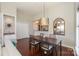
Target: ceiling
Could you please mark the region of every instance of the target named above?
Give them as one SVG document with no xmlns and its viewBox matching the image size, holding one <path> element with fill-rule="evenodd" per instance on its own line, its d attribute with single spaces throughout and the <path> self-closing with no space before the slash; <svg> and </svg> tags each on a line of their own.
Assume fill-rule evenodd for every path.
<svg viewBox="0 0 79 59">
<path fill-rule="evenodd" d="M 56 6 L 62 4 L 66 4 L 63 2 L 64 3 L 60 2 L 44 2 L 46 3 L 40 2 L 16 2 L 18 3 L 14 3 L 19 11 L 21 11 L 29 15 L 30 16 L 35 16 L 39 14 L 43 14 L 43 5 L 45 5 L 45 11 L 49 11 L 54 7 L 52 6 Z"/>
<path fill-rule="evenodd" d="M 55 7 L 63 4 L 67 4 L 64 2 L 44 2 L 46 3 L 40 2 L 11 2 L 10 3 L 11 4 L 12 4 L 16 6 L 18 11 L 25 12 L 23 13 L 30 15 L 28 16 L 33 16 L 37 15 L 41 13 L 42 15 L 43 11 L 43 4 L 45 4 L 45 10 L 49 11 L 53 8 L 55 8 L 52 6 L 56 6 Z M 9 3 L 10 2 L 8 2 L 5 3 Z"/>
<path fill-rule="evenodd" d="M 18 10 L 23 12 L 29 15 L 30 16 L 35 16 L 39 14 L 43 14 L 43 7 L 44 3 L 40 2 L 18 2 L 20 3 L 15 3 Z M 53 3 L 45 3 L 45 10 L 51 9 L 49 8 L 53 5 L 50 5 Z M 50 7 L 47 7 L 48 6 Z"/>
<path fill-rule="evenodd" d="M 20 11 L 22 11 L 27 14 L 31 16 L 38 15 L 36 14 L 42 13 L 42 3 L 16 3 L 17 9 Z"/>
</svg>

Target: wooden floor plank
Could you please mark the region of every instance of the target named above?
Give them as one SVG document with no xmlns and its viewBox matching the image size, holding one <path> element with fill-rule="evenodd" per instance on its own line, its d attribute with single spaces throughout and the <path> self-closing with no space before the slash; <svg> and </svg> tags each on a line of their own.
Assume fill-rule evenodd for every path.
<svg viewBox="0 0 79 59">
<path fill-rule="evenodd" d="M 29 47 L 29 41 L 28 43 L 29 39 L 21 39 L 17 41 L 17 48 L 22 55 L 23 56 L 34 56 L 32 55 L 36 56 L 40 56 L 40 51 L 39 53 L 38 49 L 36 53 L 33 53 L 33 48 L 30 52 Z M 62 48 L 62 56 L 74 56 L 74 53 L 72 49 L 71 48 L 63 47 Z M 58 48 L 57 52 L 58 54 L 57 55 L 59 56 L 59 52 L 60 50 Z M 53 55 L 49 55 L 52 56 L 56 56 L 55 51 Z"/>
</svg>

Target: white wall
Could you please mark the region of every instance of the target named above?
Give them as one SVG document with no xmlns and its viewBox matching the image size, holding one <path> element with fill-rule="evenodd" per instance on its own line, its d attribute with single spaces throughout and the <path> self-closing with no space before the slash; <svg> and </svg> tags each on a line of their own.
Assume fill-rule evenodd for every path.
<svg viewBox="0 0 79 59">
<path fill-rule="evenodd" d="M 21 22 L 25 23 L 30 21 L 31 17 L 30 16 L 29 17 L 27 13 L 26 15 L 26 13 L 22 11 L 17 9 L 17 22 Z"/>
<path fill-rule="evenodd" d="M 27 16 L 29 15 L 19 10 L 17 10 L 17 32 L 16 30 L 17 34 L 17 39 L 28 38 L 31 33 L 32 35 L 32 25 L 31 22 L 32 24 L 31 18 L 33 17 Z"/>
<path fill-rule="evenodd" d="M 0 40 L 2 37 L 2 22 L 1 13 L 0 16 Z"/>
<path fill-rule="evenodd" d="M 2 24 L 1 13 L 1 3 L 0 5 L 0 39 L 2 36 Z"/>
<path fill-rule="evenodd" d="M 76 36 L 75 32 L 76 34 L 75 29 L 76 25 L 75 24 L 76 20 L 75 16 L 76 18 L 75 13 L 75 7 L 74 3 L 49 3 L 51 4 L 47 5 L 45 12 L 46 10 L 46 17 L 50 18 L 49 19 L 49 29 L 48 33 L 53 33 L 53 21 L 58 17 L 60 17 L 64 19 L 65 23 L 65 36 L 62 36 L 63 40 L 63 45 L 66 46 L 73 48 L 75 47 Z M 35 16 L 34 15 L 33 19 L 36 18 L 41 17 L 41 14 L 39 14 Z M 36 31 L 35 33 L 39 33 L 39 30 L 38 32 Z M 57 37 L 61 37 L 59 35 Z M 51 7 L 50 9 L 48 8 Z M 47 4 L 48 4 L 48 3 L 47 2 Z M 61 39 L 62 38 L 60 38 L 60 39 Z"/>
<path fill-rule="evenodd" d="M 0 3 L 0 11 L 1 15 L 0 13 L 2 19 L 2 14 L 9 15 L 10 16 L 14 16 L 16 20 L 16 6 L 11 3 L 5 3 L 7 2 L 3 3 Z M 1 26 L 1 25 L 0 24 L 0 26 Z"/>
<path fill-rule="evenodd" d="M 1 15 L 1 2 L 0 5 L 0 36 L 1 38 L 2 29 L 2 25 L 1 22 L 2 24 Z"/>
<path fill-rule="evenodd" d="M 1 25 L 2 21 L 1 23 L 2 19 L 3 21 L 2 16 L 3 18 L 2 14 L 4 14 L 16 17 L 16 7 L 11 3 L 0 3 L 1 6 L 0 7 L 1 8 L 0 11 L 1 14 L 0 15 L 1 16 L 0 20 L 0 27 Z M 2 45 L 3 43 L 3 38 L 2 40 Z M 5 51 L 3 50 L 1 54 Z M 0 31 L 3 29 L 1 27 L 1 30 Z M 0 35 L 2 38 L 3 36 Z M 6 48 L 5 50 L 7 50 Z M 0 33 L 1 33 L 2 32 L 0 32 Z M 16 34 L 15 35 L 16 37 Z"/>
<path fill-rule="evenodd" d="M 1 2 L 0 4 L 0 13 L 1 11 Z"/>
<path fill-rule="evenodd" d="M 16 6 L 14 4 L 7 2 L 3 2 L 5 3 L 1 3 L 1 12 L 5 14 L 16 16 Z"/>
<path fill-rule="evenodd" d="M 0 57 L 1 55 L 1 44 L 2 34 L 2 30 L 1 27 L 2 29 L 1 22 L 2 24 L 1 15 L 1 3 L 0 5 Z"/>
<path fill-rule="evenodd" d="M 9 16 L 12 16 L 15 17 L 15 19 L 14 19 L 16 23 L 16 11 L 17 9 L 16 9 L 16 6 L 13 3 L 5 2 L 4 3 L 1 3 L 1 16 L 3 14 L 3 15 L 9 15 Z M 16 33 L 16 30 L 15 30 L 15 33 Z M 4 20 L 4 18 L 2 20 Z M 15 23 L 15 25 L 17 24 Z M 15 28 L 16 29 L 16 27 Z M 2 17 L 3 17 L 3 16 Z M 16 34 L 15 35 L 16 35 Z"/>
<path fill-rule="evenodd" d="M 29 25 L 28 23 L 17 22 L 16 30 L 17 38 L 17 39 L 28 38 L 29 36 L 29 27 L 28 29 Z"/>
<path fill-rule="evenodd" d="M 16 8 L 16 6 L 13 3 L 9 3 L 9 2 L 3 2 L 1 3 L 1 16 L 3 14 L 3 15 L 9 15 L 9 16 L 12 16 L 15 17 L 15 19 L 14 18 L 15 22 L 16 22 L 16 14 L 17 12 L 16 11 L 17 9 Z M 16 23 L 15 23 L 15 29 L 16 29 Z M 16 33 L 16 30 L 15 30 L 15 33 Z M 2 19 L 3 20 L 4 18 Z M 2 16 L 3 17 L 3 16 Z M 15 34 L 16 35 L 16 34 Z"/>
<path fill-rule="evenodd" d="M 68 46 L 74 48 L 75 46 L 76 37 L 74 36 L 76 36 L 75 33 L 76 33 L 75 30 L 75 25 L 76 27 L 75 22 L 76 21 L 75 18 L 76 20 L 75 16 L 76 18 L 75 13 L 75 8 L 74 3 L 65 3 L 61 4 L 54 6 L 54 10 L 52 12 L 52 9 L 49 13 L 50 21 L 49 31 L 54 31 L 51 29 L 53 29 L 51 24 L 53 23 L 51 19 L 53 19 L 53 20 L 58 17 L 60 17 L 64 19 L 65 21 L 65 36 L 63 36 L 63 45 Z"/>
<path fill-rule="evenodd" d="M 15 23 L 15 29 L 14 27 L 15 31 L 15 36 L 16 36 L 16 15 L 17 11 L 16 6 L 12 3 L 6 2 L 2 2 L 1 5 L 1 13 L 4 15 L 12 16 L 15 17 L 14 19 Z M 4 18 L 3 19 L 4 21 Z"/>
</svg>

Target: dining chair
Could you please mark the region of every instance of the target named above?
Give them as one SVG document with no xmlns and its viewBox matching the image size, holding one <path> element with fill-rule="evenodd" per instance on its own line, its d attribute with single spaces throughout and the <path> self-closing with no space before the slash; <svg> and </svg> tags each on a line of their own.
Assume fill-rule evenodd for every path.
<svg viewBox="0 0 79 59">
<path fill-rule="evenodd" d="M 53 45 L 52 45 L 44 41 L 43 40 L 40 44 L 40 54 L 42 55 L 46 55 L 47 56 L 52 54 L 53 52 Z M 48 38 L 46 36 L 45 39 L 47 42 Z"/>
<path fill-rule="evenodd" d="M 57 57 L 57 49 L 58 45 L 55 44 L 57 41 L 56 35 L 52 34 L 49 34 L 49 40 L 52 39 L 52 41 L 54 44 L 54 50 L 53 53 L 54 51 Z"/>
<path fill-rule="evenodd" d="M 43 40 L 44 36 L 44 33 L 40 33 L 40 40 Z"/>
<path fill-rule="evenodd" d="M 56 35 L 52 34 L 49 34 L 49 38 L 53 38 L 56 39 Z"/>
<path fill-rule="evenodd" d="M 33 35 L 30 35 L 29 46 L 29 50 L 33 49 L 33 56 L 35 52 L 36 54 L 36 48 L 40 47 L 39 46 L 40 41 L 39 43 L 39 41 L 35 40 Z"/>
</svg>

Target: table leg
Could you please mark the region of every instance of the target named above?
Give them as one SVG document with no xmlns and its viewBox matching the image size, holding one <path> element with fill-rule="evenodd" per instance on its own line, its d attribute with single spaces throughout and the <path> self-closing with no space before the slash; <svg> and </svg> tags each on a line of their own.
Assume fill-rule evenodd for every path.
<svg viewBox="0 0 79 59">
<path fill-rule="evenodd" d="M 60 41 L 60 56 L 62 56 L 62 41 Z"/>
<path fill-rule="evenodd" d="M 57 48 L 55 47 L 56 57 L 57 55 Z"/>
</svg>

